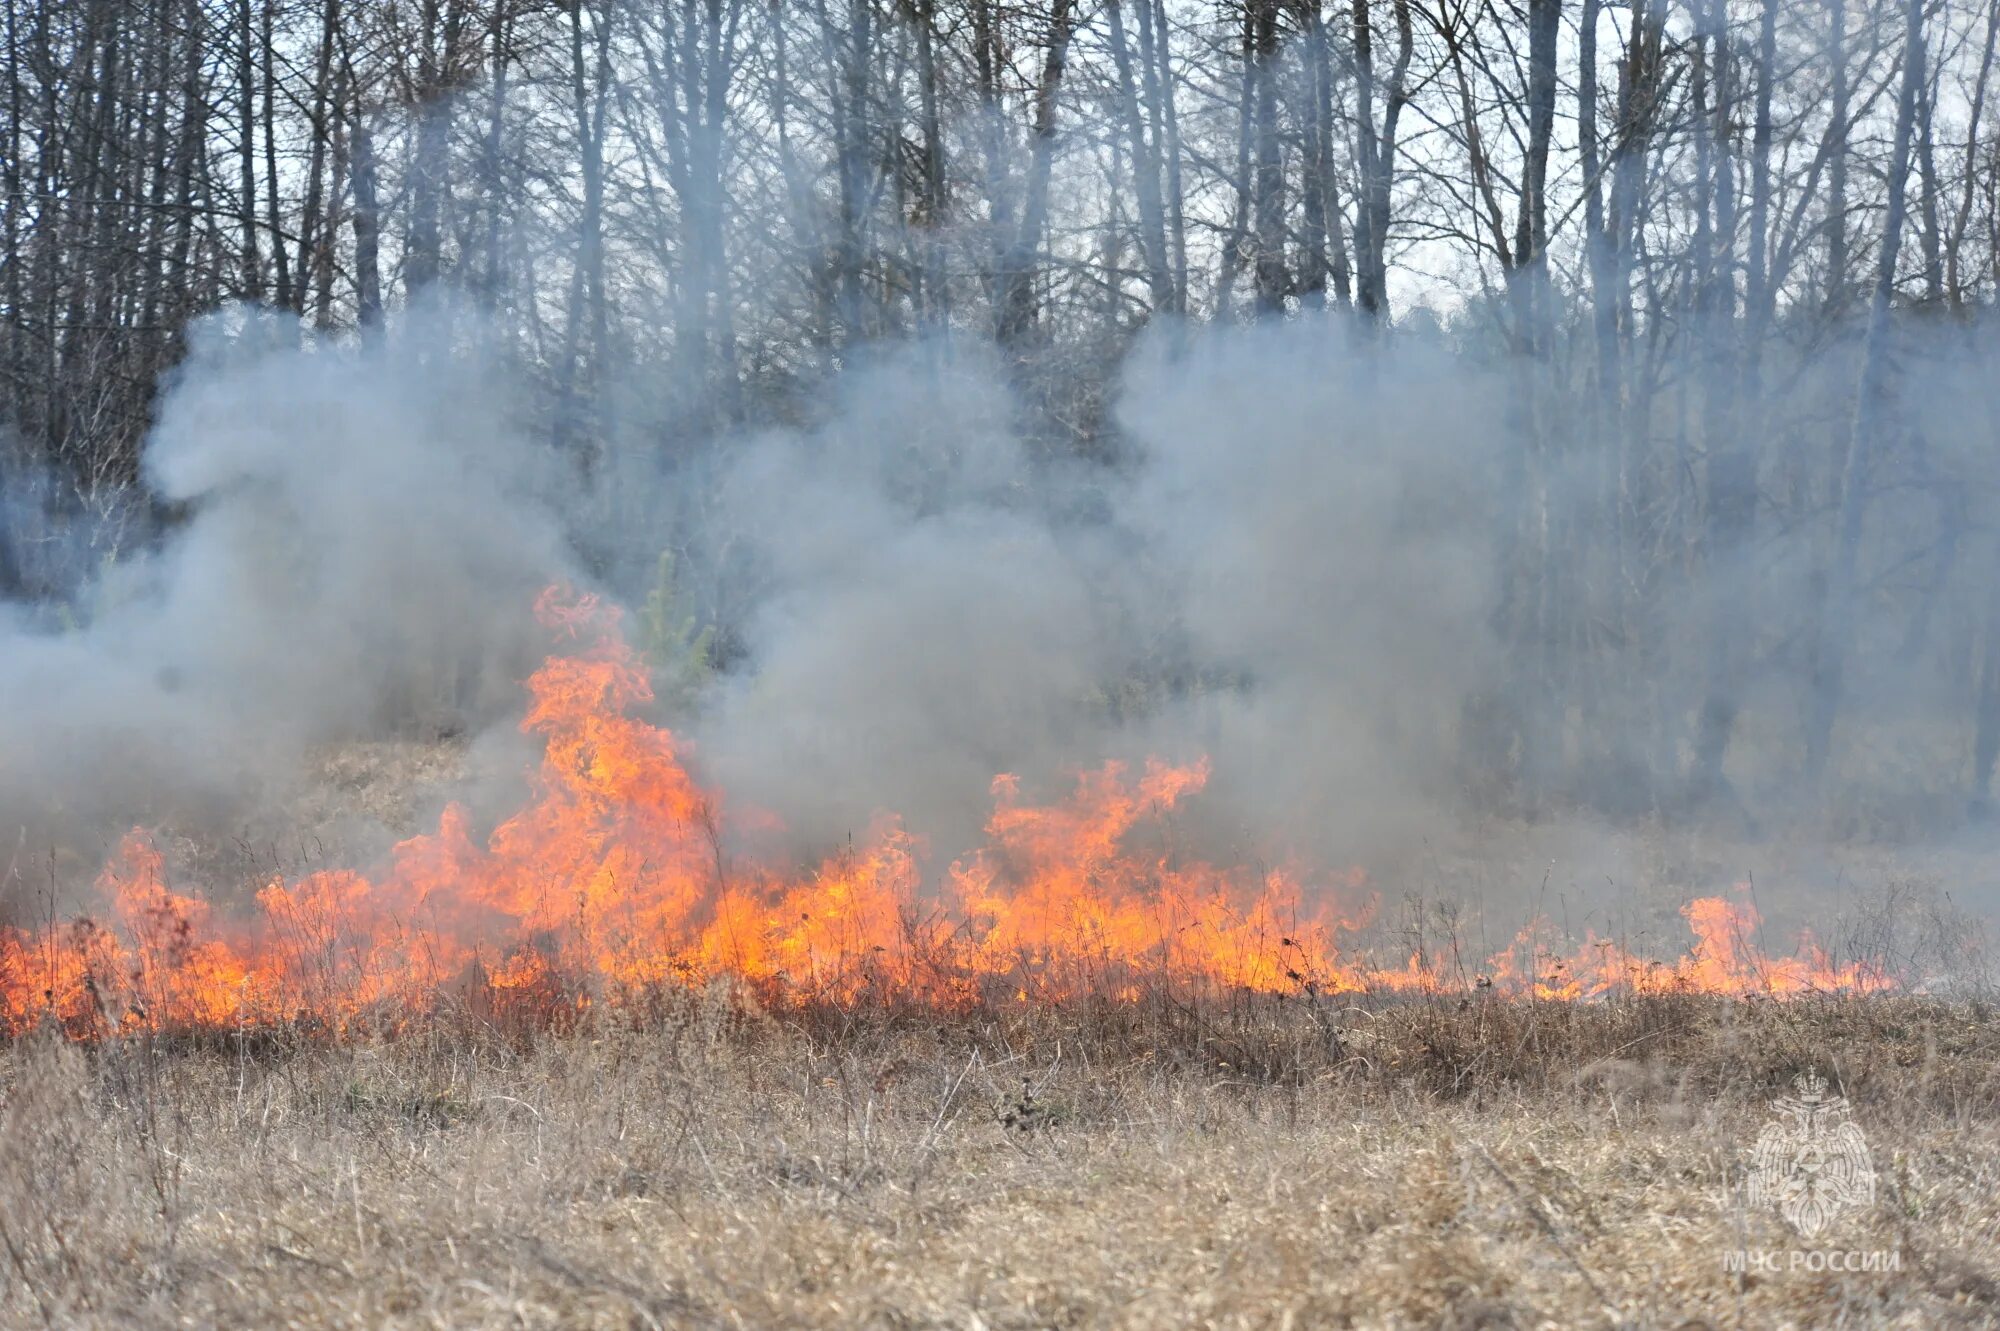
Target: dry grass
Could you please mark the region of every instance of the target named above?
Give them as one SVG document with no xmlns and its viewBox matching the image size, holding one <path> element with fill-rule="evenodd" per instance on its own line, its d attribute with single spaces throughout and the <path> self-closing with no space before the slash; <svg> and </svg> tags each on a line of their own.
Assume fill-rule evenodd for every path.
<svg viewBox="0 0 2000 1331">
<path fill-rule="evenodd" d="M 140 1039 L 92 1049 L 32 1038 L 0 1056 L 0 1324 L 75 1326 L 1411 1326 L 1992 1326 L 2000 1312 L 2000 1022 L 1980 1006 L 1905 999 L 1778 1006 L 1670 998 L 1572 1007 L 1455 1000 L 1364 1009 L 1145 1006 L 939 1019 L 906 1013 L 761 1015 L 719 993 L 676 1000 L 641 1025 L 604 1018 L 561 1037 L 511 1041 L 475 1031 L 342 1046 L 163 1048 Z M 1881 1176 L 1875 1203 L 1814 1246 L 1900 1252 L 1899 1272 L 1725 1274 L 1727 1251 L 1798 1246 L 1779 1218 L 1746 1208 L 1737 1186 L 1769 1100 L 1807 1065 L 1833 1074 L 1852 1098 Z"/>
<path fill-rule="evenodd" d="M 87 1049 L 40 1037 L 0 1049 L 0 1326 L 1221 1327 L 1984 1327 L 2000 1324 L 2000 1017 L 1976 1003 L 1903 999 L 1775 1005 L 1670 997 L 1571 1006 L 1456 999 L 1400 1004 L 1146 1003 L 941 1018 L 918 1012 L 768 1014 L 720 990 L 539 1039 L 469 1024 L 342 1046 L 268 1036 L 188 1048 L 134 1038 Z M 1960 976 L 1969 926 L 1925 883 L 1723 843 L 1565 837 L 1554 877 L 1547 844 L 1456 860 L 1427 852 L 1408 874 L 1438 901 L 1481 902 L 1485 917 L 1433 905 L 1384 911 L 1385 954 L 1485 955 L 1536 913 L 1670 957 L 1688 944 L 1679 902 L 1754 876 L 1776 948 L 1793 922 L 1812 922 L 1839 956 L 1884 957 L 1911 980 Z M 1741 1186 L 1752 1143 L 1795 1071 L 1820 1068 L 1851 1096 L 1880 1178 L 1873 1208 L 1842 1220 L 1816 1247 L 1900 1254 L 1899 1271 L 1726 1273 L 1726 1253 L 1803 1246 L 1778 1217 L 1746 1206 Z M 444 745 L 332 751 L 313 807 L 286 812 L 312 835 L 252 848 L 198 881 L 255 883 L 285 854 L 311 860 L 355 816 L 401 828 L 416 824 L 457 752 Z M 1835 912 L 1826 879 L 1886 880 L 1892 888 Z M 1978 883 L 1983 870 L 1940 862 L 1927 880 Z"/>
</svg>

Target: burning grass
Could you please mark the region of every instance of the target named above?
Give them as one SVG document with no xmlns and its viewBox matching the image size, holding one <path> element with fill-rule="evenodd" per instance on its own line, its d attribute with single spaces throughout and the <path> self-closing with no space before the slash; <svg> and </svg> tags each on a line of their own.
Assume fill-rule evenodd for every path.
<svg viewBox="0 0 2000 1331">
<path fill-rule="evenodd" d="M 1387 958 L 1359 946 L 1377 906 L 1362 872 L 1209 863 L 1176 844 L 1173 811 L 1207 781 L 1206 763 L 1107 764 L 1081 774 L 1068 798 L 1038 804 L 1009 776 L 995 777 L 986 844 L 951 863 L 941 885 L 924 882 L 917 839 L 888 817 L 860 842 L 804 870 L 726 855 L 722 799 L 692 777 L 673 735 L 638 714 L 651 697 L 646 674 L 605 605 L 552 590 L 539 608 L 559 647 L 530 681 L 524 729 L 544 746 L 528 802 L 481 837 L 463 808 L 447 808 L 435 831 L 404 840 L 380 873 L 331 869 L 263 882 L 249 911 L 219 911 L 207 895 L 169 882 L 163 854 L 144 832 L 133 833 L 96 880 L 97 908 L 32 927 L 0 928 L 0 1032 L 19 1033 L 50 1020 L 78 1038 L 295 1026 L 338 1031 L 394 1026 L 462 1008 L 561 1027 L 592 1005 L 648 1005 L 663 991 L 737 980 L 771 1006 L 923 1005 L 940 1011 L 1107 996 L 1130 1002 L 1158 989 L 1185 996 L 1497 993 L 1552 1000 L 1691 993 L 1785 998 L 1890 991 L 1904 982 L 1886 955 L 1836 956 L 1808 935 L 1790 949 L 1765 951 L 1756 907 L 1746 899 L 1696 897 L 1681 908 L 1691 939 L 1680 953 L 1649 954 L 1616 937 L 1569 938 L 1541 919 L 1528 922 L 1498 951 L 1413 949 Z"/>
<path fill-rule="evenodd" d="M 1360 873 L 1210 864 L 1176 843 L 1173 813 L 1206 779 L 1202 764 L 1096 768 L 1051 802 L 998 778 L 986 844 L 926 883 L 916 840 L 894 823 L 804 870 L 726 855 L 722 801 L 691 778 L 672 735 L 642 718 L 647 681 L 601 606 L 552 595 L 542 607 L 563 645 L 533 680 L 526 728 L 545 748 L 527 803 L 484 833 L 459 809 L 397 847 L 384 870 L 270 875 L 239 910 L 176 882 L 153 839 L 135 834 L 98 878 L 91 909 L 0 931 L 0 1324 L 388 1326 L 1535 1326 L 1990 1325 L 2000 1313 L 2000 1025 L 1965 980 L 1962 929 L 1900 895 L 1856 931 L 1773 947 L 1749 894 L 1681 898 L 1676 937 L 1511 920 L 1491 947 L 1448 911 L 1396 929 Z M 1790 1250 L 1797 1239 L 1742 1183 L 1771 1100 L 1809 1068 L 1833 1079 L 1865 1132 L 1879 1186 L 1826 1240 L 1876 1263 L 1855 1271 L 1725 1270 L 1730 1252 Z"/>
<path fill-rule="evenodd" d="M 1904 997 L 1742 1002 L 1692 994 L 1623 996 L 1597 1003 L 1430 997 L 1303 1008 L 1295 1003 L 1076 1002 L 951 1013 L 810 1007 L 773 1013 L 720 988 L 668 993 L 646 1017 L 594 1010 L 561 1036 L 466 1029 L 384 1041 L 230 1043 L 174 1050 L 144 1032 L 84 1046 L 43 1033 L 0 1055 L 0 1322 L 30 1325 L 894 1326 L 1989 1326 L 2000 1312 L 2000 1022 L 1983 1006 Z M 1745 1202 L 1742 1180 L 1771 1101 L 1811 1067 L 1849 1096 L 1879 1177 L 1875 1196 L 1810 1247 L 1897 1254 L 1896 1270 L 1726 1272 L 1727 1253 L 1800 1246 L 1776 1214 Z"/>
</svg>

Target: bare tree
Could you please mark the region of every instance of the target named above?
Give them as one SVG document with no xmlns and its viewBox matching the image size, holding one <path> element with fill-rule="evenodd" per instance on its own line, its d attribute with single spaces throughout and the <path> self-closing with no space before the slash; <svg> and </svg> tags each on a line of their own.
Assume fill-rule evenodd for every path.
<svg viewBox="0 0 2000 1331">
<path fill-rule="evenodd" d="M 1843 690 L 1854 609 L 1852 603 L 1862 525 L 1867 505 L 1870 459 L 1880 448 L 1888 424 L 1886 407 L 1891 307 L 1904 228 L 1913 136 L 1925 90 L 1923 0 L 1906 0 L 1901 87 L 1896 114 L 1883 236 L 1870 306 L 1854 407 L 1838 479 L 1838 513 L 1831 567 L 1825 581 L 1812 674 L 1805 739 L 1807 777 L 1815 782 L 1823 776 Z"/>
</svg>

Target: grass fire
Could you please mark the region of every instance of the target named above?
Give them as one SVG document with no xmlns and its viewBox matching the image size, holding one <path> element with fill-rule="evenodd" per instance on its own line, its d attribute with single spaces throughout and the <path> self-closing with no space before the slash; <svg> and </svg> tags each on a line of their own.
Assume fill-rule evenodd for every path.
<svg viewBox="0 0 2000 1331">
<path fill-rule="evenodd" d="M 1374 914 L 1359 871 L 1324 881 L 1309 868 L 1218 867 L 1176 852 L 1170 816 L 1179 802 L 1199 796 L 1208 768 L 1151 761 L 1138 773 L 1111 762 L 1081 774 L 1068 798 L 1044 806 L 1025 801 L 1013 776 L 995 776 L 987 843 L 951 862 L 943 892 L 927 893 L 911 833 L 887 817 L 861 842 L 801 873 L 725 858 L 718 828 L 727 806 L 689 774 L 674 735 L 631 714 L 652 696 L 646 670 L 620 632 L 618 612 L 593 596 L 552 588 L 538 602 L 539 619 L 561 642 L 526 683 L 531 703 L 520 725 L 544 746 L 530 801 L 477 841 L 462 808 L 446 808 L 435 831 L 400 842 L 379 875 L 336 869 L 268 883 L 242 919 L 166 882 L 162 856 L 142 830 L 130 833 L 96 881 L 101 910 L 34 931 L 0 930 L 0 1029 L 20 1035 L 47 1021 L 80 1038 L 141 1031 L 195 1033 L 290 1024 L 334 1033 L 438 1018 L 452 1001 L 519 1022 L 556 1022 L 591 1004 L 641 1002 L 661 987 L 739 981 L 772 1005 L 873 1003 L 959 1009 L 997 1002 L 1136 1000 L 1147 991 L 1331 999 L 1350 994 L 1446 994 L 1476 990 L 1547 1000 L 1587 1000 L 1620 993 L 1775 998 L 1872 994 L 1898 986 L 1885 957 L 1834 961 L 1807 935 L 1792 956 L 1760 951 L 1755 907 L 1717 896 L 1690 900 L 1683 911 L 1694 942 L 1681 957 L 1638 956 L 1612 940 L 1589 938 L 1567 953 L 1542 921 L 1526 924 L 1508 948 L 1484 959 L 1415 955 L 1391 965 L 1370 963 L 1343 944 L 1360 926 L 1339 911 Z"/>
<path fill-rule="evenodd" d="M 1715 1331 L 2000 1327 L 2000 805 L 2000 0 L 98 0 L 0 0 L 0 1331 L 201 1327 L 1069 1331 Z"/>
</svg>

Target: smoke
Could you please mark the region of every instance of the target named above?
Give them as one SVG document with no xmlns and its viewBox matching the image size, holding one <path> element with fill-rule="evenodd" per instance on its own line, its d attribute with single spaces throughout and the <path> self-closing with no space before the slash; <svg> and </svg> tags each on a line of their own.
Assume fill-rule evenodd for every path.
<svg viewBox="0 0 2000 1331">
<path fill-rule="evenodd" d="M 1112 532 L 1063 526 L 1054 518 L 1067 488 L 1035 474 L 993 367 L 972 356 L 944 363 L 917 347 L 847 379 L 831 420 L 814 432 L 769 434 L 749 442 L 721 480 L 718 504 L 693 543 L 702 551 L 734 550 L 754 568 L 755 593 L 743 619 L 746 668 L 724 681 L 696 726 L 700 754 L 726 791 L 780 814 L 805 848 L 863 828 L 877 810 L 894 810 L 947 850 L 970 844 L 996 772 L 1046 769 L 1060 754 L 1081 762 L 1094 725 L 1093 692 L 1117 666 L 1120 646 L 1106 612 L 1104 579 L 1119 574 L 1105 547 Z"/>
<path fill-rule="evenodd" d="M 780 813 L 807 848 L 865 826 L 874 810 L 896 809 L 947 853 L 974 843 L 996 772 L 1016 773 L 1040 797 L 1062 795 L 1075 771 L 1107 759 L 1212 759 L 1214 786 L 1190 829 L 1219 853 L 1350 854 L 1430 822 L 1449 793 L 1453 707 L 1490 661 L 1483 611 L 1493 592 L 1481 506 L 1497 444 L 1491 388 L 1428 347 L 1386 360 L 1335 324 L 1250 331 L 1187 343 L 1165 336 L 1133 358 L 1116 398 L 1125 462 L 1108 468 L 1039 462 L 1024 442 L 996 365 L 919 346 L 847 379 L 832 417 L 817 430 L 761 436 L 737 455 L 697 549 L 750 551 L 761 589 L 743 627 L 748 666 L 721 686 L 696 728 L 700 754 L 725 791 Z"/>
<path fill-rule="evenodd" d="M 1319 857 L 1388 852 L 1450 809 L 1459 700 L 1472 695 L 1497 666 L 1487 622 L 1497 583 L 1491 565 L 1498 462 L 1506 446 L 1497 386 L 1428 343 L 1413 342 L 1386 359 L 1338 323 L 1254 329 L 1210 340 L 1185 356 L 1143 356 L 1124 380 L 1119 416 L 1144 458 L 1134 488 L 1133 520 L 1179 594 L 1180 621 L 1196 671 L 1231 684 L 1167 708 L 1157 723 L 1196 739 L 1215 761 L 1215 792 L 1263 850 L 1301 848 Z"/>
<path fill-rule="evenodd" d="M 227 821 L 296 789 L 310 747 L 333 740 L 460 731 L 475 735 L 469 786 L 490 811 L 519 790 L 519 685 L 546 647 L 529 607 L 550 580 L 588 581 L 573 550 L 587 548 L 620 599 L 637 604 L 661 549 L 675 551 L 678 588 L 723 644 L 712 679 L 662 711 L 731 808 L 769 811 L 803 858 L 898 813 L 940 863 L 978 842 L 996 773 L 1015 774 L 1027 799 L 1060 799 L 1079 772 L 1109 760 L 1209 761 L 1209 791 L 1175 816 L 1181 842 L 1220 858 L 1390 864 L 1491 805 L 1465 789 L 1482 708 L 1519 673 L 1499 638 L 1511 521 L 1540 511 L 1563 594 L 1630 680 L 1584 717 L 1579 694 L 1542 717 L 1604 804 L 1646 810 L 1646 777 L 1682 766 L 1660 717 L 1695 714 L 1717 623 L 1735 615 L 1748 645 L 1732 771 L 1781 771 L 1815 547 L 1796 531 L 1775 531 L 1737 562 L 1661 584 L 1643 640 L 1590 618 L 1605 596 L 1595 547 L 1565 552 L 1560 531 L 1602 499 L 1602 468 L 1556 462 L 1525 505 L 1520 384 L 1435 335 L 1362 336 L 1335 319 L 1220 331 L 1159 330 L 1128 357 L 1111 392 L 1104 461 L 1040 446 L 1005 364 L 964 342 L 891 347 L 838 375 L 811 423 L 720 438 L 693 455 L 615 434 L 589 488 L 535 436 L 495 343 L 413 313 L 382 347 L 319 344 L 239 313 L 206 322 L 160 404 L 143 463 L 150 488 L 179 517 L 148 555 L 115 562 L 78 595 L 73 624 L 17 609 L 0 629 L 0 823 L 27 848 L 115 832 L 135 821 Z M 1914 632 L 1895 587 L 1867 588 L 1869 653 L 1851 688 L 1858 725 L 1963 706 L 1964 688 L 1896 665 L 1895 638 Z M 1934 358 L 1919 422 L 1938 477 L 1967 469 L 1955 431 L 1990 395 L 1972 375 Z M 1956 552 L 1911 545 L 1916 591 L 1953 635 L 1991 545 L 1968 520 Z M 1885 568 L 1938 504 L 1969 501 L 1919 473 L 1882 501 L 1866 558 Z M 1839 399 L 1839 374 L 1823 367 L 1761 405 L 1769 421 L 1823 450 L 1809 405 Z M 1552 644 L 1551 669 L 1598 645 Z"/>
<path fill-rule="evenodd" d="M 770 811 L 799 856 L 814 855 L 893 811 L 943 859 L 978 843 L 996 773 L 1017 774 L 1030 798 L 1060 798 L 1081 769 L 1154 756 L 1212 762 L 1211 791 L 1184 815 L 1184 832 L 1210 853 L 1348 860 L 1405 845 L 1453 804 L 1455 706 L 1492 666 L 1489 496 L 1503 445 L 1496 389 L 1432 342 L 1406 340 L 1392 357 L 1335 322 L 1155 339 L 1132 356 L 1113 397 L 1116 462 L 1081 462 L 1035 447 L 1001 363 L 962 344 L 895 347 L 840 376 L 815 424 L 719 441 L 699 465 L 654 474 L 659 490 L 640 494 L 632 456 L 605 459 L 606 492 L 586 497 L 524 429 L 504 364 L 436 315 L 410 315 L 386 346 L 301 344 L 269 322 L 237 313 L 198 326 L 187 362 L 163 394 L 143 465 L 154 494 L 184 515 L 151 554 L 112 565 L 81 596 L 82 622 L 59 629 L 18 616 L 5 627 L 0 724 L 0 820 L 27 845 L 114 833 L 135 821 L 224 825 L 297 789 L 310 746 L 334 740 L 459 729 L 481 736 L 467 789 L 501 809 L 523 763 L 509 736 L 522 680 L 546 645 L 529 608 L 549 580 L 585 581 L 571 550 L 588 546 L 612 570 L 650 568 L 663 546 L 680 551 L 679 578 L 731 645 L 725 667 L 672 723 L 690 737 L 698 774 L 738 808 Z"/>
<path fill-rule="evenodd" d="M 411 315 L 386 346 L 302 345 L 271 322 L 235 313 L 197 327 L 189 359 L 163 394 L 143 463 L 151 491 L 183 516 L 150 554 L 113 563 L 78 596 L 77 623 L 9 622 L 0 682 L 18 703 L 0 715 L 0 818 L 28 844 L 115 832 L 135 821 L 218 824 L 285 801 L 315 743 L 452 729 L 506 736 L 523 679 L 544 647 L 529 606 L 549 580 L 582 580 L 571 547 L 613 552 L 612 568 L 649 568 L 663 545 L 683 551 L 679 574 L 733 646 L 727 666 L 674 724 L 691 734 L 700 774 L 738 806 L 775 813 L 799 855 L 815 854 L 892 810 L 944 857 L 977 843 L 996 773 L 1016 773 L 1032 797 L 1057 798 L 1078 771 L 1110 759 L 1212 760 L 1215 786 L 1188 826 L 1222 852 L 1341 854 L 1429 820 L 1449 789 L 1452 700 L 1487 667 L 1485 528 L 1478 510 L 1495 451 L 1492 391 L 1434 347 L 1408 346 L 1391 360 L 1332 324 L 1158 341 L 1135 355 L 1114 400 L 1119 462 L 1060 460 L 1033 445 L 1002 364 L 968 346 L 909 345 L 845 373 L 815 425 L 720 441 L 704 466 L 664 474 L 660 491 L 635 504 L 628 457 L 611 503 L 584 498 L 528 434 L 490 341 L 454 349 L 442 314 Z M 522 764 L 516 746 L 476 745 L 475 783 L 498 808 Z"/>
<path fill-rule="evenodd" d="M 141 820 L 223 820 L 297 785 L 309 744 L 392 732 L 482 725 L 518 705 L 517 683 L 540 652 L 530 608 L 535 591 L 570 566 L 549 502 L 555 475 L 514 427 L 495 367 L 477 356 L 409 355 L 410 348 L 437 344 L 419 315 L 391 348 L 301 347 L 296 329 L 237 311 L 197 325 L 186 363 L 162 394 L 142 465 L 158 499 L 185 514 L 151 552 L 108 565 L 56 622 L 17 609 L 0 628 L 0 825 L 31 851 Z"/>
</svg>

